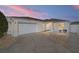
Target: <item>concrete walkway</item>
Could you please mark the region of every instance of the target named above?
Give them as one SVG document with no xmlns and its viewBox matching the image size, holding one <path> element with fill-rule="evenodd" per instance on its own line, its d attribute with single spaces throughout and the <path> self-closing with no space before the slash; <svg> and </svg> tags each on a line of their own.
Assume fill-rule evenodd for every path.
<svg viewBox="0 0 79 59">
<path fill-rule="evenodd" d="M 42 32 L 38 33 L 34 33 L 30 34 L 22 35 L 16 38 L 16 43 L 13 44 L 15 45 L 13 45 L 6 50 L 6 52 L 15 53 L 60 53 L 58 52 L 63 53 L 68 53 L 75 52 L 79 52 L 79 45 L 78 47 L 79 43 L 79 40 L 78 42 L 79 37 L 77 35 L 71 34 L 73 35 L 66 33 L 59 33 L 45 32 Z M 75 37 L 76 36 L 78 37 Z"/>
</svg>

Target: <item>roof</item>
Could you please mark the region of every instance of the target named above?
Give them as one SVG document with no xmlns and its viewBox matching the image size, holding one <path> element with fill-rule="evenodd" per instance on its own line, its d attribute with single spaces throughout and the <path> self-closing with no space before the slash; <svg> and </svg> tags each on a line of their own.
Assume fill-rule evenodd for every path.
<svg viewBox="0 0 79 59">
<path fill-rule="evenodd" d="M 39 19 L 31 17 L 26 17 L 22 16 L 24 17 L 18 16 L 6 16 L 12 18 L 17 18 L 28 19 L 32 20 L 41 21 L 41 19 Z"/>
<path fill-rule="evenodd" d="M 40 21 L 47 22 L 53 21 L 54 22 L 70 22 L 68 20 L 64 20 L 51 18 L 52 19 L 39 19 L 31 17 L 26 17 L 14 16 L 8 16 L 6 17 L 15 18 L 20 18 L 27 19 L 25 18 L 32 20 Z"/>
<path fill-rule="evenodd" d="M 59 22 L 70 22 L 68 20 L 64 20 L 58 19 L 50 18 L 52 19 L 47 19 L 44 21 L 48 21 Z"/>
<path fill-rule="evenodd" d="M 74 21 L 76 22 L 71 22 L 71 25 L 75 25 L 78 24 L 79 26 L 79 21 Z"/>
</svg>

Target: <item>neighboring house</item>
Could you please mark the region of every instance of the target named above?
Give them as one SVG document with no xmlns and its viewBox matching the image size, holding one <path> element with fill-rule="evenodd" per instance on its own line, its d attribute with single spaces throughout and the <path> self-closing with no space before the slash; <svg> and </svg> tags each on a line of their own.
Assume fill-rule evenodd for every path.
<svg viewBox="0 0 79 59">
<path fill-rule="evenodd" d="M 8 32 L 6 33 L 13 35 L 11 36 L 16 36 L 25 34 L 29 33 L 40 32 L 46 31 L 55 32 L 59 32 L 59 30 L 61 30 L 66 29 L 68 33 L 69 31 L 69 26 L 70 22 L 69 21 L 56 19 L 43 20 L 30 17 L 6 17 L 8 21 L 8 26 L 9 26 L 8 28 Z"/>
<path fill-rule="evenodd" d="M 75 21 L 77 22 L 73 22 L 70 24 L 71 28 L 70 30 L 72 31 L 70 32 L 77 33 L 79 34 L 79 21 Z"/>
</svg>

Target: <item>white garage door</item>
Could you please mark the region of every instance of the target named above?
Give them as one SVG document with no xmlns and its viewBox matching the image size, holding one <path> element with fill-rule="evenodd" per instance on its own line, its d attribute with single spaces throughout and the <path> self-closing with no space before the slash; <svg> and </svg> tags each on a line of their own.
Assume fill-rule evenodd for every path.
<svg viewBox="0 0 79 59">
<path fill-rule="evenodd" d="M 71 32 L 78 33 L 79 29 L 79 25 L 71 25 Z"/>
<path fill-rule="evenodd" d="M 76 33 L 77 31 L 77 25 L 71 25 L 71 32 Z"/>
<path fill-rule="evenodd" d="M 19 24 L 19 35 L 30 33 L 36 32 L 37 31 L 37 27 L 36 29 L 37 25 L 38 24 L 30 24 L 32 23 L 28 24 L 27 23 L 25 24 Z"/>
</svg>

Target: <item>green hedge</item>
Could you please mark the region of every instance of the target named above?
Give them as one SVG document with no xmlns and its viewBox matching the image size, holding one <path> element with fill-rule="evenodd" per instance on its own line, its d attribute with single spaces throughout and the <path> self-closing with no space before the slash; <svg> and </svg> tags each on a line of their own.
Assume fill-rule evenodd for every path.
<svg viewBox="0 0 79 59">
<path fill-rule="evenodd" d="M 6 18 L 2 12 L 0 12 L 0 36 L 1 38 L 4 34 L 5 33 L 7 32 L 8 28 L 8 23 Z"/>
</svg>

